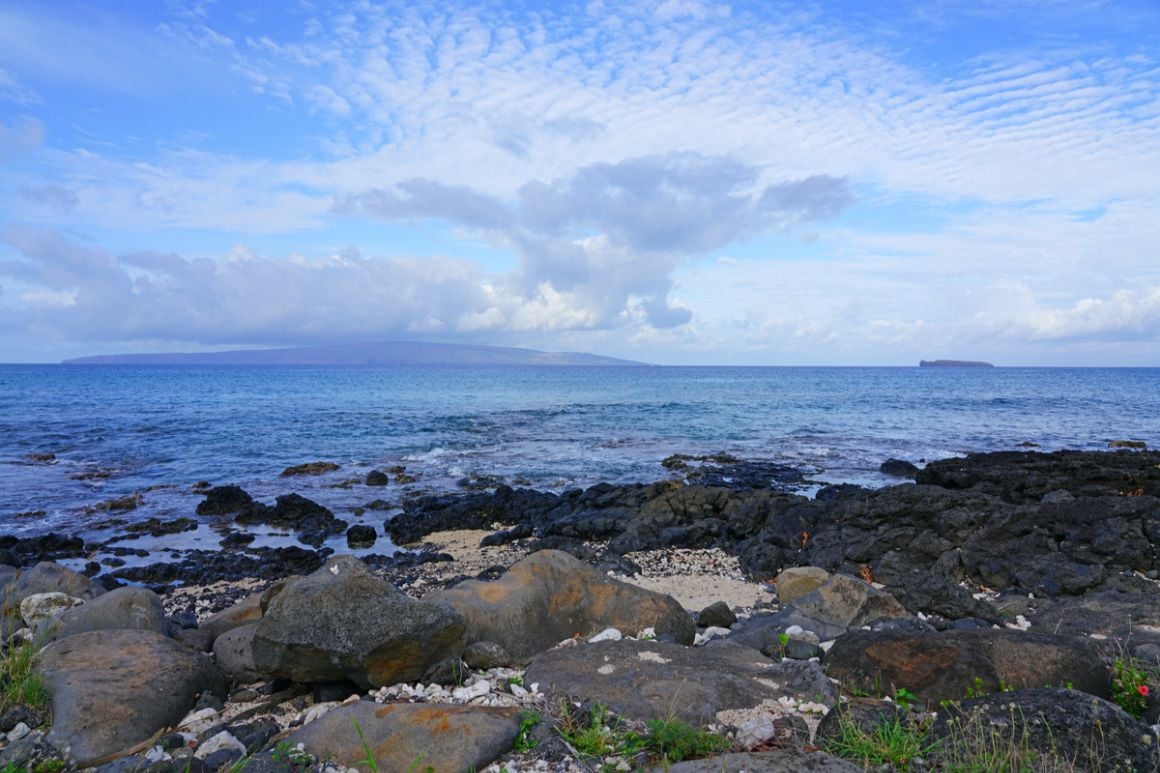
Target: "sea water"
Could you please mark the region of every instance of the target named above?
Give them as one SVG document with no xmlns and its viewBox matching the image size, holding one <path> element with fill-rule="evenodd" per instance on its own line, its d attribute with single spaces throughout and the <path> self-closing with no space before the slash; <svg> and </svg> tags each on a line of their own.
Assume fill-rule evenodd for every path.
<svg viewBox="0 0 1160 773">
<path fill-rule="evenodd" d="M 917 463 L 960 454 L 1035 446 L 1044 449 L 1104 449 L 1112 439 L 1133 439 L 1160 448 L 1160 369 L 625 367 L 412 366 L 400 367 L 102 366 L 0 365 L 0 532 L 25 536 L 52 531 L 84 535 L 107 527 L 111 516 L 97 507 L 103 501 L 140 493 L 140 506 L 115 516 L 126 521 L 193 516 L 201 496 L 192 489 L 197 482 L 238 484 L 263 502 L 293 491 L 321 503 L 350 521 L 369 500 L 386 499 L 395 512 L 408 492 L 457 490 L 464 482 L 497 481 L 555 491 L 601 482 L 648 482 L 674 476 L 660 464 L 670 454 L 726 454 L 795 466 L 807 474 L 813 487 L 842 481 L 875 487 L 896 482 L 877 472 L 884 459 L 899 458 Z M 416 482 L 369 489 L 360 482 L 370 470 L 403 465 Z M 309 461 L 334 461 L 340 470 L 320 476 L 280 478 L 283 468 Z M 369 513 L 361 520 L 382 525 L 383 513 Z"/>
</svg>

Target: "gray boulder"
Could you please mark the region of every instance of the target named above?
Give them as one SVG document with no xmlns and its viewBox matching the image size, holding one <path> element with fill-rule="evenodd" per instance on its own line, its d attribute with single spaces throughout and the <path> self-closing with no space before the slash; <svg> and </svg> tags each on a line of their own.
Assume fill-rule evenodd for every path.
<svg viewBox="0 0 1160 773">
<path fill-rule="evenodd" d="M 457 611 L 445 605 L 412 599 L 374 574 L 359 560 L 350 556 L 337 556 L 311 575 L 291 580 L 271 599 L 253 635 L 254 666 L 262 673 L 308 683 L 347 679 L 365 688 L 417 680 L 435 663 L 462 652 L 464 624 Z"/>
<path fill-rule="evenodd" d="M 777 575 L 775 582 L 778 599 L 781 604 L 789 604 L 824 584 L 830 577 L 830 573 L 820 567 L 808 566 L 792 567 L 785 569 Z"/>
<path fill-rule="evenodd" d="M 105 592 L 102 586 L 83 575 L 53 562 L 40 562 L 33 567 L 6 574 L 6 580 L 0 588 L 0 599 L 5 609 L 18 609 L 22 600 L 28 596 L 41 593 L 60 592 L 76 598 L 91 599 Z"/>
<path fill-rule="evenodd" d="M 542 691 L 557 695 L 577 695 L 600 702 L 618 714 L 636 719 L 677 717 L 693 724 L 713 722 L 718 711 L 749 708 L 785 696 L 832 705 L 836 699 L 836 691 L 817 663 L 790 661 L 775 664 L 752 649 L 716 641 L 703 647 L 689 648 L 669 643 L 629 640 L 558 648 L 535 657 L 523 677 L 527 683 L 539 682 Z"/>
<path fill-rule="evenodd" d="M 1160 771 L 1160 746 L 1154 729 L 1130 716 L 1114 704 L 1079 691 L 1037 688 L 975 698 L 950 705 L 941 710 L 932 728 L 934 737 L 981 735 L 1005 743 L 1035 750 L 1038 770 Z"/>
<path fill-rule="evenodd" d="M 1110 696 L 1110 676 L 1096 648 L 1086 641 L 1057 635 L 1001 629 L 951 630 L 942 633 L 895 631 L 855 631 L 838 638 L 824 659 L 826 673 L 851 689 L 885 695 L 904 687 L 926 703 L 962 699 L 969 691 L 997 692 L 1002 689 L 1073 685 L 1075 689 L 1102 697 Z"/>
<path fill-rule="evenodd" d="M 153 631 L 166 636 L 169 628 L 159 596 L 148 589 L 133 587 L 122 587 L 102 595 L 82 605 L 69 609 L 54 617 L 46 619 L 37 629 L 39 640 L 46 643 L 87 631 L 122 629 Z"/>
<path fill-rule="evenodd" d="M 42 651 L 41 672 L 52 695 L 53 725 L 47 739 L 79 764 L 86 765 L 149 738 L 154 732 L 179 721 L 195 703 L 199 694 L 206 691 L 224 695 L 227 680 L 209 658 L 155 632 L 144 630 L 100 630 L 75 634 L 49 645 Z"/>
<path fill-rule="evenodd" d="M 213 645 L 213 651 L 216 662 L 226 675 L 236 682 L 243 683 L 257 681 L 261 676 L 255 665 L 253 651 L 253 639 L 258 626 L 256 622 L 230 629 L 215 639 Z"/>
<path fill-rule="evenodd" d="M 718 773 L 859 773 L 864 767 L 825 753 L 794 748 L 787 748 L 774 751 L 754 753 L 732 753 L 699 760 L 687 761 L 654 769 L 653 773 Z"/>
<path fill-rule="evenodd" d="M 499 644 L 516 659 L 526 659 L 576 635 L 584 636 L 612 627 L 630 635 L 652 626 L 659 636 L 668 636 L 683 644 L 692 644 L 696 628 L 691 617 L 672 597 L 639 588 L 610 578 L 598 570 L 561 551 L 543 549 L 515 564 L 495 582 L 470 580 L 426 597 L 429 601 L 446 602 L 456 609 L 466 622 L 468 642 L 489 641 Z"/>
<path fill-rule="evenodd" d="M 291 747 L 301 743 L 307 752 L 322 759 L 330 759 L 347 766 L 362 765 L 368 750 L 376 760 L 377 769 L 385 771 L 432 770 L 436 773 L 459 773 L 466 770 L 481 770 L 512 748 L 519 729 L 517 711 L 508 709 L 432 704 L 403 704 L 383 705 L 364 701 L 334 709 L 290 735 L 287 740 Z"/>
</svg>

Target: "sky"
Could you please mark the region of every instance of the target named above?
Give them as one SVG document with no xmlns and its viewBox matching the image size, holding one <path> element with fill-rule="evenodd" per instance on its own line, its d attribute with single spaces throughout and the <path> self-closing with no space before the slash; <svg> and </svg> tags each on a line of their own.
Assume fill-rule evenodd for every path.
<svg viewBox="0 0 1160 773">
<path fill-rule="evenodd" d="M 91 354 L 273 347 L 403 339 L 590 352 L 662 364 L 765 365 L 912 365 L 922 358 L 978 359 L 1011 366 L 1160 366 L 1160 4 L 1153 0 L 1000 0 L 889 2 L 716 2 L 697 0 L 478 3 L 159 0 L 0 0 L 0 362 L 48 362 Z"/>
</svg>

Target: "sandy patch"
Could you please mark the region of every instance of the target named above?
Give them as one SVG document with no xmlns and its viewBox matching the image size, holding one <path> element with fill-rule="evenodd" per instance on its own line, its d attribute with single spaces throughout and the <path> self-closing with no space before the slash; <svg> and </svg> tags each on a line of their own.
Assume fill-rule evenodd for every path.
<svg viewBox="0 0 1160 773">
<path fill-rule="evenodd" d="M 657 577 L 638 576 L 616 578 L 642 588 L 670 595 L 687 610 L 698 611 L 718 601 L 723 601 L 731 608 L 750 608 L 767 605 L 776 598 L 774 594 L 765 590 L 762 585 L 745 581 L 704 574 L 692 574 L 679 576 Z"/>
</svg>

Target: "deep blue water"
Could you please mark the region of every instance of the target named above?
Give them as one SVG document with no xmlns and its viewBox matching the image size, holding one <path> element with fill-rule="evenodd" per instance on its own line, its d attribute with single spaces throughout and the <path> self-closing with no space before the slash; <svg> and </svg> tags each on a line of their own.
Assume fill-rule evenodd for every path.
<svg viewBox="0 0 1160 773">
<path fill-rule="evenodd" d="M 890 456 L 917 462 L 975 451 L 1012 449 L 1027 441 L 1045 448 L 1105 449 L 1109 440 L 1131 438 L 1160 447 L 1160 369 L 676 368 L 437 367 L 0 366 L 0 533 L 93 532 L 109 514 L 85 514 L 84 508 L 111 498 L 144 491 L 142 506 L 121 518 L 192 516 L 201 497 L 189 491 L 194 482 L 237 483 L 265 502 L 291 490 L 312 498 L 353 522 L 382 523 L 381 512 L 353 518 L 349 510 L 377 497 L 398 503 L 406 488 L 333 487 L 375 469 L 402 463 L 419 480 L 408 488 L 447 489 L 468 474 L 495 475 L 514 483 L 555 490 L 599 482 L 651 481 L 671 476 L 659 463 L 668 454 L 724 452 L 799 466 L 820 482 L 891 483 L 876 470 Z M 341 464 L 339 472 L 316 478 L 278 478 L 285 466 L 324 459 Z M 31 454 L 56 454 L 56 463 L 30 463 Z M 78 481 L 77 476 L 95 472 L 109 476 Z"/>
</svg>

